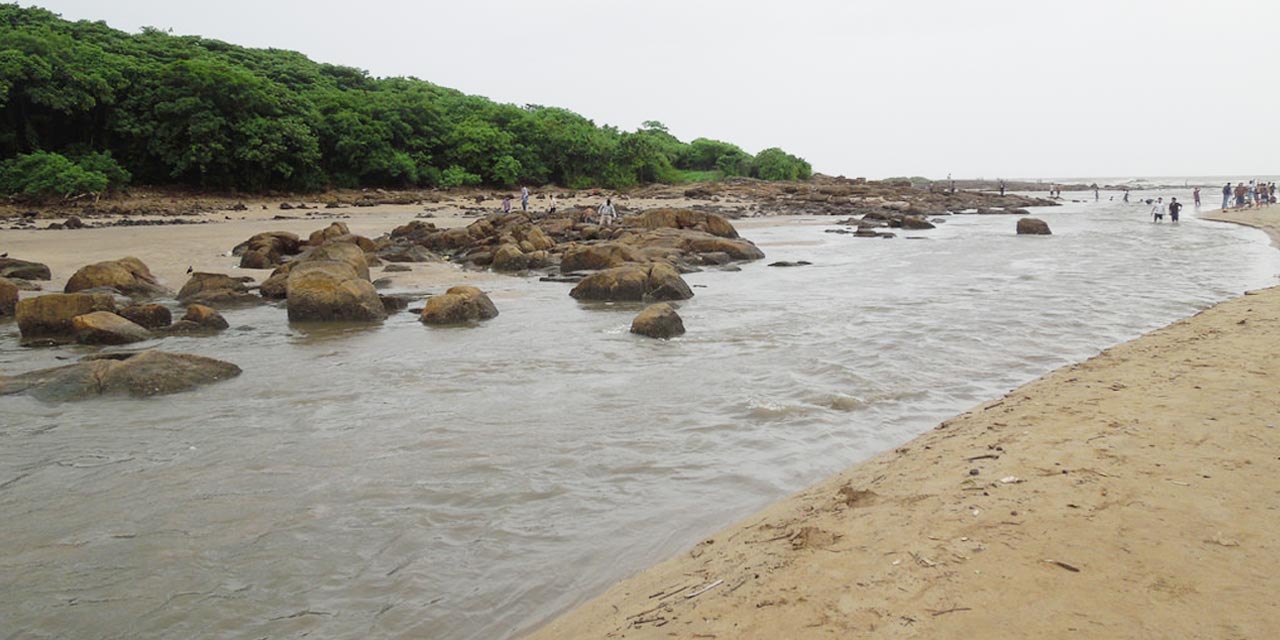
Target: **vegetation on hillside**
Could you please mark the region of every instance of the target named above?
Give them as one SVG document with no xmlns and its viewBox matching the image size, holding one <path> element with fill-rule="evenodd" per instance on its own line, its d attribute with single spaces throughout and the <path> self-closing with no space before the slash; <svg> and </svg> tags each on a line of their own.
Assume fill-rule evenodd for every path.
<svg viewBox="0 0 1280 640">
<path fill-rule="evenodd" d="M 661 123 L 649 121 L 633 133 L 602 125 L 562 108 L 501 104 L 412 78 L 374 78 L 362 70 L 314 62 L 297 52 L 246 48 L 195 36 L 175 36 L 151 28 L 132 35 L 98 22 L 71 22 L 43 9 L 0 3 L 0 159 L 0 191 L 31 196 L 94 192 L 128 183 L 248 190 L 311 190 L 329 187 L 451 187 L 465 185 L 557 184 L 577 188 L 592 186 L 619 188 L 651 182 L 673 182 L 717 176 L 750 176 L 773 180 L 805 179 L 812 173 L 808 162 L 773 147 L 753 156 L 730 143 L 700 138 L 686 144 L 671 135 Z"/>
</svg>

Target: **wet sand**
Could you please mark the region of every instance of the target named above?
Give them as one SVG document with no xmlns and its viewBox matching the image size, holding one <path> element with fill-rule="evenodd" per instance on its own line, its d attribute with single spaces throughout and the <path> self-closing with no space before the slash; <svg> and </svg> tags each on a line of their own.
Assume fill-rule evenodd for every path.
<svg viewBox="0 0 1280 640">
<path fill-rule="evenodd" d="M 1033 638 L 1090 637 L 1268 638 L 1280 636 L 1279 580 L 1272 568 L 1280 562 L 1280 475 L 1280 287 L 1239 297 L 1044 377 L 939 425 L 932 431 L 789 497 L 709 538 L 682 554 L 627 580 L 535 632 L 531 638 Z M 1264 227 L 1276 240 L 1280 209 L 1213 213 L 1201 217 Z"/>
</svg>

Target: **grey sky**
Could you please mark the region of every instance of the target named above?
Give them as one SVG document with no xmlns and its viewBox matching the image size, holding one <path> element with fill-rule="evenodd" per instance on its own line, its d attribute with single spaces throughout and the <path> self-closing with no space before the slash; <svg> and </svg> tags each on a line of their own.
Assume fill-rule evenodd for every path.
<svg viewBox="0 0 1280 640">
<path fill-rule="evenodd" d="M 874 177 L 897 175 L 1010 177 L 1279 174 L 1280 118 L 1275 64 L 1280 63 L 1280 1 L 1088 0 L 1043 3 L 1034 0 L 708 1 L 471 0 L 446 2 L 386 0 L 226 0 L 199 2 L 164 0 L 46 0 L 35 3 L 73 19 L 102 20 L 131 33 L 145 25 L 252 46 L 299 50 L 315 59 L 365 69 L 376 75 L 410 75 L 499 101 L 564 106 L 596 121 L 632 130 L 648 118 L 662 121 L 682 140 L 703 136 L 735 142 L 751 152 L 775 145 L 807 158 L 819 172 Z"/>
</svg>

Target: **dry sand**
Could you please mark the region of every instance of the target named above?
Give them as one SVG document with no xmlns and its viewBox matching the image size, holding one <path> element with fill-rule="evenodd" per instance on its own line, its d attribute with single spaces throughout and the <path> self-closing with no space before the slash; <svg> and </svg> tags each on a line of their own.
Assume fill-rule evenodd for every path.
<svg viewBox="0 0 1280 640">
<path fill-rule="evenodd" d="M 1280 287 L 1230 301 L 1049 375 L 938 426 L 935 430 L 794 495 L 698 544 L 693 549 L 617 585 L 533 634 L 532 639 L 625 638 L 1194 638 L 1280 638 L 1280 541 Z M 1268 212 L 1216 213 L 1215 219 L 1274 227 Z"/>
</svg>

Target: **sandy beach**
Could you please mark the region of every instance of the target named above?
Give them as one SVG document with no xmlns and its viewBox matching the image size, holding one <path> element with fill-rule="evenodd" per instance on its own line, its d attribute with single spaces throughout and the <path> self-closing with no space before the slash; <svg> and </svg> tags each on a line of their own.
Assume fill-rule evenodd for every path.
<svg viewBox="0 0 1280 640">
<path fill-rule="evenodd" d="M 1280 635 L 1280 606 L 1273 595 L 1280 583 L 1271 569 L 1280 559 L 1274 533 L 1280 526 L 1280 483 L 1275 474 L 1280 454 L 1280 287 L 1239 297 L 1051 374 L 939 425 L 934 430 L 793 495 L 614 587 L 534 633 L 531 638 L 803 638 L 836 637 L 937 638 L 1270 638 Z M 1279 211 L 1211 212 L 1200 217 L 1261 227 L 1276 240 Z"/>
</svg>

